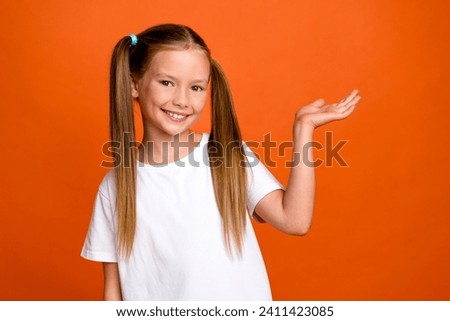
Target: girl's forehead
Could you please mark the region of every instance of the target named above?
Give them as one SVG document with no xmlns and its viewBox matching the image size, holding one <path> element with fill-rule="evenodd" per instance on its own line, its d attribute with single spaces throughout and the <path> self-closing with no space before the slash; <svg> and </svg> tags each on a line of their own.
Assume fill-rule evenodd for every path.
<svg viewBox="0 0 450 321">
<path fill-rule="evenodd" d="M 173 72 L 180 73 L 192 71 L 209 73 L 210 65 L 209 59 L 204 51 L 199 49 L 185 49 L 183 50 L 164 50 L 157 52 L 151 60 L 149 68 L 153 73 L 164 72 Z"/>
</svg>

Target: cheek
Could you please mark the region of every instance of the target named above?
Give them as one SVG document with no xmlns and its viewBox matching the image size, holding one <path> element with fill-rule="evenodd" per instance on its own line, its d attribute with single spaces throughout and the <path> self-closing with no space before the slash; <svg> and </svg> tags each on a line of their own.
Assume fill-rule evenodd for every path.
<svg viewBox="0 0 450 321">
<path fill-rule="evenodd" d="M 167 91 L 162 90 L 159 88 L 155 86 L 149 86 L 146 91 L 145 91 L 141 97 L 141 100 L 143 104 L 144 104 L 146 108 L 158 108 L 166 104 L 170 101 L 171 97 L 169 92 Z"/>
<path fill-rule="evenodd" d="M 200 94 L 196 97 L 195 97 L 193 101 L 194 101 L 194 105 L 197 111 L 199 111 L 199 112 L 203 110 L 205 106 L 207 98 L 207 94 L 205 93 L 200 95 Z"/>
</svg>

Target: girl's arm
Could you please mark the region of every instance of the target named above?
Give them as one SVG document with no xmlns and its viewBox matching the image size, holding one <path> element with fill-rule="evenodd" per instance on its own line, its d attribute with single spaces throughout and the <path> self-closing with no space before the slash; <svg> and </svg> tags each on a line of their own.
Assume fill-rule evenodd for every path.
<svg viewBox="0 0 450 321">
<path fill-rule="evenodd" d="M 122 299 L 119 274 L 117 263 L 103 262 L 104 280 L 104 301 L 121 301 Z"/>
<path fill-rule="evenodd" d="M 294 124 L 294 165 L 291 170 L 286 191 L 278 190 L 272 192 L 265 196 L 257 205 L 255 209 L 256 214 L 265 221 L 282 231 L 289 234 L 300 235 L 304 235 L 309 231 L 312 220 L 314 207 L 315 185 L 315 178 L 312 149 L 310 143 L 312 142 L 314 129 L 329 122 L 346 118 L 352 113 L 361 97 L 357 95 L 359 91 L 355 90 L 339 103 L 328 105 L 324 105 L 324 101 L 320 99 L 311 104 L 304 107 L 297 111 Z"/>
</svg>

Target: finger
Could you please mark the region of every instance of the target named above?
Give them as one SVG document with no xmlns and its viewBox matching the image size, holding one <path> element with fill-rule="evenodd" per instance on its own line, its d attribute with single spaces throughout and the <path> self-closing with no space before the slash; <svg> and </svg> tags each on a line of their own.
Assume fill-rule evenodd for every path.
<svg viewBox="0 0 450 321">
<path fill-rule="evenodd" d="M 339 105 L 348 103 L 350 101 L 357 95 L 359 91 L 356 89 L 354 90 L 346 97 L 339 102 Z"/>
<path fill-rule="evenodd" d="M 344 111 L 340 113 L 339 112 L 336 118 L 337 119 L 341 120 L 346 118 L 355 110 L 356 106 L 357 105 L 352 105 Z"/>
<path fill-rule="evenodd" d="M 347 109 L 342 112 L 343 116 L 344 114 L 345 116 L 346 117 L 352 113 L 355 109 L 357 106 L 357 104 L 354 104 L 350 105 Z"/>
<path fill-rule="evenodd" d="M 344 117 L 347 117 L 356 109 L 357 105 L 356 104 L 351 106 L 342 114 L 346 116 Z"/>
<path fill-rule="evenodd" d="M 353 91 L 346 97 L 339 102 L 339 105 L 344 105 L 348 103 L 350 101 L 355 97 L 357 96 L 358 92 L 359 91 L 355 90 Z"/>
<path fill-rule="evenodd" d="M 358 103 L 361 98 L 362 97 L 358 95 L 358 96 L 353 97 L 352 99 L 344 103 L 338 105 L 339 108 L 346 108 L 350 106 L 351 105 Z"/>
<path fill-rule="evenodd" d="M 347 103 L 347 105 L 351 105 L 356 104 L 360 101 L 361 97 L 362 96 L 357 95 L 357 96 L 352 99 L 352 100 Z"/>
<path fill-rule="evenodd" d="M 346 114 L 349 109 L 353 110 L 356 106 L 361 97 L 357 96 L 350 102 L 346 105 L 338 107 L 335 108 L 336 112 L 340 114 Z"/>
</svg>

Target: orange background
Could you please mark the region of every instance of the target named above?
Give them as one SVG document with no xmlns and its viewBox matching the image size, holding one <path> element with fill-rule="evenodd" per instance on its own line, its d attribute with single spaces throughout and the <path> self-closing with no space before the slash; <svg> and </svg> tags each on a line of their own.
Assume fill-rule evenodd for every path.
<svg viewBox="0 0 450 321">
<path fill-rule="evenodd" d="M 363 98 L 354 114 L 345 121 L 329 124 L 316 130 L 315 140 L 324 144 L 325 131 L 333 131 L 334 141 L 349 140 L 340 153 L 350 166 L 318 166 L 316 208 L 312 231 L 303 238 L 285 235 L 267 225 L 255 224 L 276 300 L 450 300 L 450 232 L 448 148 L 449 110 L 449 4 L 445 1 L 349 1 L 203 1 L 28 1 L 3 1 L 0 6 L 1 44 L 1 124 L 2 156 L 0 160 L 1 188 L 1 234 L 0 300 L 88 300 L 101 298 L 102 284 L 101 264 L 84 260 L 79 256 L 89 222 L 96 190 L 107 169 L 99 167 L 102 160 L 101 146 L 108 138 L 108 68 L 112 48 L 120 37 L 158 23 L 175 22 L 189 25 L 201 34 L 226 71 L 233 89 L 240 123 L 246 140 L 261 141 L 264 134 L 271 131 L 274 140 L 290 140 L 293 116 L 296 109 L 320 97 L 331 103 L 339 100 L 357 87 Z M 281 166 L 272 170 L 282 183 L 287 183 L 288 169 Z M 208 131 L 209 118 L 205 114 L 196 129 Z"/>
</svg>

